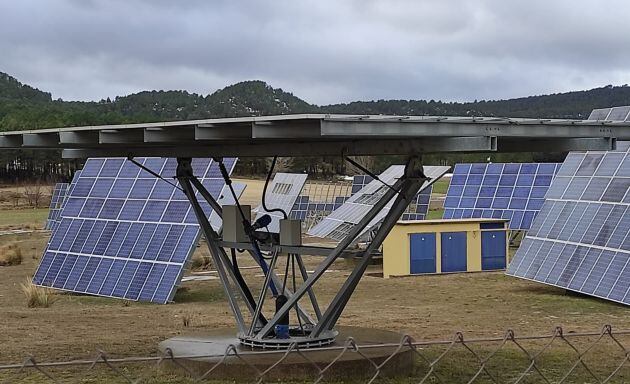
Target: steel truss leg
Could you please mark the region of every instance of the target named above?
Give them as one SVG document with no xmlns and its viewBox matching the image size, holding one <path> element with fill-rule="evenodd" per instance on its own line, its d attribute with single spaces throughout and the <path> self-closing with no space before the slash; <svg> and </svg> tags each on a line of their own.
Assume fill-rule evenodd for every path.
<svg viewBox="0 0 630 384">
<path fill-rule="evenodd" d="M 255 320 L 259 316 L 262 310 L 269 285 L 270 285 L 270 280 L 273 273 L 269 272 L 265 277 L 262 289 L 261 289 L 255 311 L 254 318 Z M 275 267 L 278 256 L 278 252 L 274 251 L 271 262 L 268 270 L 272 272 Z M 252 321 L 251 325 L 248 331 L 247 335 L 250 336 L 253 334 L 256 325 L 256 321 Z"/>
<path fill-rule="evenodd" d="M 317 301 L 315 294 L 311 286 L 307 291 L 315 313 L 316 317 L 319 322 L 322 316 L 320 308 Z M 302 259 L 301 255 L 296 253 L 294 256 L 298 265 L 303 281 L 306 281 L 308 278 L 308 274 Z"/>
<path fill-rule="evenodd" d="M 240 332 L 246 332 L 246 326 L 236 297 L 233 290 L 230 282 L 230 278 L 238 290 L 241 296 L 246 303 L 251 314 L 253 315 L 254 309 L 246 299 L 242 288 L 238 283 L 230 263 L 222 248 L 217 245 L 219 238 L 218 234 L 214 231 L 198 201 L 191 183 L 191 180 L 196 178 L 193 173 L 191 159 L 186 159 L 178 158 L 177 178 L 193 208 L 199 224 L 206 238 L 207 245 L 220 278 L 221 283 L 236 321 Z"/>
<path fill-rule="evenodd" d="M 226 292 L 230 305 L 234 312 L 233 304 L 230 298 L 233 294 L 230 283 L 227 279 L 227 273 L 238 289 L 241 296 L 247 305 L 248 309 L 253 316 L 256 312 L 256 308 L 251 306 L 235 276 L 230 262 L 223 248 L 217 245 L 220 236 L 213 229 L 200 206 L 192 188 L 194 186 L 217 214 L 222 218 L 222 208 L 201 182 L 194 175 L 190 163 L 190 159 L 178 159 L 178 172 L 177 177 L 182 186 L 187 185 L 184 189 L 189 200 L 192 204 L 203 232 L 207 240 L 209 250 L 217 267 L 224 290 L 227 288 L 231 294 Z M 296 306 L 299 315 L 306 324 L 314 324 L 315 320 L 298 305 Z M 248 330 L 241 316 L 234 313 L 240 331 L 244 333 Z M 269 275 L 271 275 L 271 279 L 276 286 L 282 286 L 280 280 L 273 269 L 269 269 Z M 294 294 L 291 290 L 285 287 L 284 294 L 287 298 L 291 298 Z M 252 251 L 249 251 L 253 259 L 259 263 L 265 261 L 259 261 Z M 218 267 L 222 266 L 223 272 L 227 272 L 225 280 Z M 201 213 L 201 219 L 195 207 L 198 206 Z M 187 187 L 192 193 L 186 193 Z M 207 224 L 208 231 L 207 233 L 204 222 Z M 180 175 L 180 169 L 182 173 L 184 181 Z M 255 316 L 258 320 L 260 322 L 259 316 Z M 240 310 L 237 306 L 238 313 L 240 314 Z M 180 164 L 184 165 L 180 168 Z"/>
<path fill-rule="evenodd" d="M 385 217 L 382 224 L 373 241 L 357 266 L 331 304 L 309 337 L 315 337 L 325 330 L 333 327 L 371 259 L 371 252 L 381 245 L 384 239 L 426 179 L 422 171 L 422 166 L 418 159 L 414 157 L 408 161 L 403 177 L 394 183 L 368 213 L 321 263 L 315 271 L 296 291 L 293 297 L 288 300 L 256 335 L 256 339 L 260 340 L 269 335 L 277 323 L 297 302 L 302 296 L 308 292 L 324 273 L 342 253 L 362 232 L 378 213 L 383 210 L 390 200 L 398 195 L 393 206 Z"/>
<path fill-rule="evenodd" d="M 322 332 L 333 328 L 349 300 L 364 273 L 371 261 L 373 252 L 379 248 L 386 237 L 404 212 L 415 196 L 426 179 L 425 177 L 414 177 L 411 175 L 405 175 L 408 177 L 404 181 L 397 196 L 395 201 L 376 232 L 369 245 L 364 252 L 360 260 L 335 297 L 331 302 L 326 311 L 312 332 L 313 337 L 319 336 Z"/>
</svg>

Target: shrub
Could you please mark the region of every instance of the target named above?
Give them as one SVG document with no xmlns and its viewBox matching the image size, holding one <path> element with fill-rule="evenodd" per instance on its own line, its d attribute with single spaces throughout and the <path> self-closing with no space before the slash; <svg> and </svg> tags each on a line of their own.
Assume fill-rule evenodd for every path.
<svg viewBox="0 0 630 384">
<path fill-rule="evenodd" d="M 18 265 L 22 263 L 22 252 L 20 247 L 15 243 L 13 243 L 0 247 L 0 266 L 9 266 Z"/>
<path fill-rule="evenodd" d="M 183 327 L 192 327 L 195 318 L 195 314 L 192 312 L 186 311 L 188 312 L 185 312 L 181 313 L 181 323 Z"/>
<path fill-rule="evenodd" d="M 26 298 L 27 302 L 27 306 L 30 308 L 46 308 L 53 304 L 55 300 L 55 294 L 53 290 L 46 288 L 37 286 L 33 284 L 31 280 L 27 278 L 27 279 L 21 286 L 23 292 Z"/>
</svg>

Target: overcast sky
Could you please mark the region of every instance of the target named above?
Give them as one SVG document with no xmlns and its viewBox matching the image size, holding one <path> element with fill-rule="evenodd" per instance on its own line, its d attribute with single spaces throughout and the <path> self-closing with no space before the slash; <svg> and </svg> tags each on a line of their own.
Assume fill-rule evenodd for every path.
<svg viewBox="0 0 630 384">
<path fill-rule="evenodd" d="M 181 89 L 204 94 L 243 80 L 260 79 L 313 103 L 322 104 L 360 100 L 403 98 L 455 101 L 508 98 L 630 83 L 630 1 L 528 0 L 358 1 L 326 0 L 305 1 L 107 0 L 0 0 L 0 70 L 65 100 L 95 100 L 151 89 Z"/>
</svg>

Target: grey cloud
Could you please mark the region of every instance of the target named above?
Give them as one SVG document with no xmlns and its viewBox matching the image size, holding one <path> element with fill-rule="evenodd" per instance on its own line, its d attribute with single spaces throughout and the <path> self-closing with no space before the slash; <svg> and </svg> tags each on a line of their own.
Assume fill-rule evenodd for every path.
<svg viewBox="0 0 630 384">
<path fill-rule="evenodd" d="M 495 99 L 627 83 L 630 76 L 630 26 L 626 21 L 630 6 L 626 1 L 544 1 L 456 0 L 436 2 L 427 0 L 361 1 L 182 1 L 86 1 L 72 0 L 62 1 L 24 0 L 0 4 L 0 70 L 65 99 L 93 100 L 149 89 L 183 89 L 204 94 L 240 80 L 261 79 L 293 92 L 308 101 L 321 104 L 362 99 L 399 98 L 458 100 Z"/>
</svg>

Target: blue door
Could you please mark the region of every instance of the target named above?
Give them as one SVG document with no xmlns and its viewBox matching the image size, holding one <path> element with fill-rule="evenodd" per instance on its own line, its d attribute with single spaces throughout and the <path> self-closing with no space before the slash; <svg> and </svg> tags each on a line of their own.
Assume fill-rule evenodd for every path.
<svg viewBox="0 0 630 384">
<path fill-rule="evenodd" d="M 466 232 L 445 232 L 441 234 L 441 263 L 442 261 L 441 270 L 443 272 L 459 272 L 467 270 L 467 236 Z"/>
<path fill-rule="evenodd" d="M 481 258 L 482 270 L 489 270 L 506 269 L 506 231 L 483 231 L 481 235 Z"/>
<path fill-rule="evenodd" d="M 429 273 L 436 273 L 436 237 L 435 233 L 416 233 L 410 235 L 410 274 Z"/>
</svg>

